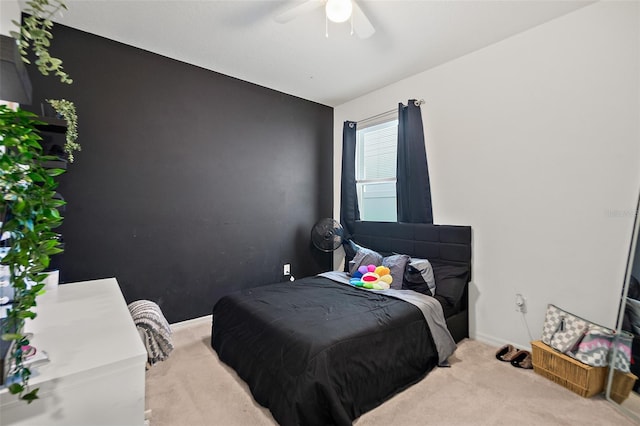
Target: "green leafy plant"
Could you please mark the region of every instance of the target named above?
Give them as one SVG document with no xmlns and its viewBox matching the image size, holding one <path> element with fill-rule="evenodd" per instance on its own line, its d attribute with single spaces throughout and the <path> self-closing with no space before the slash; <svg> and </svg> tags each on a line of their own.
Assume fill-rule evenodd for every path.
<svg viewBox="0 0 640 426">
<path fill-rule="evenodd" d="M 54 198 L 57 183 L 53 178 L 65 172 L 61 169 L 44 169 L 43 163 L 56 157 L 44 156 L 37 127 L 39 122 L 34 114 L 19 109 L 15 111 L 0 105 L 0 144 L 4 147 L 0 157 L 0 189 L 2 196 L 0 203 L 1 224 L 0 235 L 8 234 L 10 247 L 1 262 L 8 267 L 14 292 L 14 301 L 7 314 L 7 327 L 3 331 L 2 340 L 14 340 L 11 355 L 13 362 L 9 374 L 17 380 L 8 387 L 10 392 L 29 402 L 37 398 L 38 389 L 29 389 L 30 370 L 23 365 L 23 347 L 29 344 L 28 336 L 23 332 L 25 320 L 35 318 L 36 297 L 43 291 L 46 274 L 42 272 L 49 266 L 50 256 L 61 252 L 59 235 L 53 230 L 63 222 L 58 208 L 64 205 L 64 201 Z"/>
<path fill-rule="evenodd" d="M 52 73 L 59 77 L 61 82 L 71 84 L 72 80 L 62 67 L 62 60 L 51 56 L 49 52 L 49 48 L 53 37 L 50 31 L 53 26 L 51 19 L 55 14 L 67 9 L 66 4 L 61 0 L 30 0 L 25 3 L 23 11 L 29 15 L 24 18 L 22 24 L 16 21 L 11 21 L 17 26 L 20 31 L 11 31 L 10 34 L 17 41 L 22 59 L 27 64 L 31 63 L 27 56 L 30 48 L 36 57 L 35 64 L 41 73 L 46 76 Z"/>
<path fill-rule="evenodd" d="M 9 279 L 14 293 L 12 303 L 2 327 L 2 340 L 12 341 L 8 377 L 9 391 L 28 403 L 38 398 L 38 388 L 30 389 L 29 382 L 31 371 L 25 365 L 24 348 L 29 346 L 29 336 L 24 333 L 25 320 L 36 318 L 36 298 L 43 292 L 45 279 L 51 256 L 62 252 L 59 235 L 53 230 L 63 222 L 58 210 L 65 202 L 54 197 L 57 184 L 54 178 L 65 171 L 61 169 L 44 169 L 43 163 L 57 157 L 43 155 L 38 128 L 37 117 L 33 114 L 19 109 L 15 110 L 0 105 L 0 236 L 9 238 L 2 243 L 9 247 L 0 263 L 9 273 Z M 53 23 L 51 19 L 55 14 L 67 9 L 63 0 L 29 0 L 24 3 L 23 10 L 26 14 L 21 23 L 13 21 L 19 30 L 10 33 L 16 39 L 23 62 L 30 64 L 29 49 L 36 58 L 34 62 L 40 73 L 46 76 L 52 73 L 64 83 L 71 84 L 72 80 L 62 67 L 62 61 L 50 55 Z M 73 152 L 81 150 L 77 141 L 77 117 L 74 104 L 69 100 L 47 100 L 52 106 L 67 122 L 67 131 L 65 147 L 69 160 L 73 162 Z"/>
<path fill-rule="evenodd" d="M 64 118 L 67 124 L 66 139 L 64 150 L 68 156 L 69 162 L 73 163 L 74 159 L 73 152 L 81 150 L 81 146 L 76 142 L 78 136 L 77 131 L 77 115 L 74 103 L 65 99 L 57 100 L 48 99 L 47 101 L 56 111 L 60 115 Z"/>
</svg>

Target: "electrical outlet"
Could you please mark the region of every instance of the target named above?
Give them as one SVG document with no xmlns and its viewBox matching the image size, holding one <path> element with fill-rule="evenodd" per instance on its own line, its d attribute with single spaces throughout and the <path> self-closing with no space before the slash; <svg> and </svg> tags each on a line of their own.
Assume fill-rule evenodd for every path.
<svg viewBox="0 0 640 426">
<path fill-rule="evenodd" d="M 285 275 L 286 276 L 291 274 L 290 264 L 284 264 L 283 269 L 283 275 Z"/>
<path fill-rule="evenodd" d="M 526 305 L 524 296 L 523 295 L 518 293 L 515 297 L 516 312 L 519 312 L 526 313 Z"/>
</svg>

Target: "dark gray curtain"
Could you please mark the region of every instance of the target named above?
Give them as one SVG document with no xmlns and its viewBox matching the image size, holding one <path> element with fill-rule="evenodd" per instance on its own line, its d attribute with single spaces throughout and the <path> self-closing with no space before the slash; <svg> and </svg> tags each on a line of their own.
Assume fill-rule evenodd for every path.
<svg viewBox="0 0 640 426">
<path fill-rule="evenodd" d="M 416 105 L 416 100 L 409 100 L 407 106 L 399 103 L 398 118 L 399 122 L 398 129 L 397 172 L 397 221 L 408 223 L 433 223 L 433 219 L 428 168 L 420 105 Z"/>
<path fill-rule="evenodd" d="M 355 221 L 360 220 L 356 188 L 355 167 L 356 157 L 356 122 L 345 121 L 343 128 L 342 176 L 341 181 L 341 208 L 340 221 L 345 230 L 345 238 L 349 238 L 353 233 Z"/>
</svg>

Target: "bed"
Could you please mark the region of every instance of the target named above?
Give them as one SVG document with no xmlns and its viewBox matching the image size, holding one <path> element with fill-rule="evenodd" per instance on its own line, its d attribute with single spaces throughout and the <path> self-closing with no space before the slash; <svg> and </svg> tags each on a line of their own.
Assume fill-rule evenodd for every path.
<svg viewBox="0 0 640 426">
<path fill-rule="evenodd" d="M 283 425 L 350 425 L 355 419 L 421 379 L 437 365 L 446 365 L 446 359 L 455 348 L 455 343 L 468 336 L 468 283 L 471 277 L 471 228 L 462 226 L 366 222 L 357 222 L 351 239 L 357 244 L 386 256 L 401 254 L 429 260 L 433 265 L 437 287 L 435 297 L 429 297 L 410 290 L 370 291 L 339 282 L 329 273 L 297 280 L 247 289 L 223 297 L 214 306 L 211 344 L 221 360 L 233 368 L 248 385 L 256 402 L 270 409 L 276 421 Z"/>
</svg>

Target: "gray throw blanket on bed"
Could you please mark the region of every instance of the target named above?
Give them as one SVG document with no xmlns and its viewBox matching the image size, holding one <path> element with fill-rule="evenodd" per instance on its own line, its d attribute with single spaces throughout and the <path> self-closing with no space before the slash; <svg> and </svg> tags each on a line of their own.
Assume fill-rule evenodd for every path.
<svg viewBox="0 0 640 426">
<path fill-rule="evenodd" d="M 152 365 L 157 362 L 165 360 L 173 349 L 170 326 L 156 303 L 146 300 L 139 300 L 129 304 L 128 308 L 147 351 L 148 357 L 148 363 Z"/>
<path fill-rule="evenodd" d="M 448 366 L 447 359 L 456 350 L 456 344 L 447 327 L 442 307 L 437 299 L 411 290 L 397 290 L 393 289 L 381 290 L 369 290 L 359 287 L 353 287 L 368 291 L 373 291 L 397 298 L 412 304 L 420 309 L 431 331 L 438 353 L 440 366 Z M 350 285 L 349 281 L 350 277 L 345 272 L 333 271 L 329 271 L 318 275 L 339 283 Z"/>
</svg>

